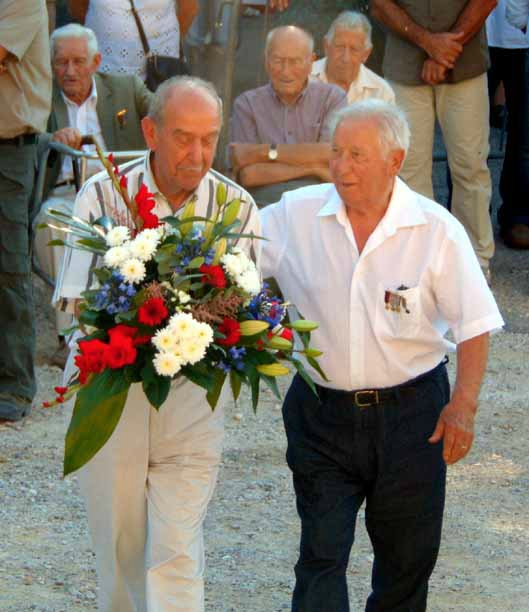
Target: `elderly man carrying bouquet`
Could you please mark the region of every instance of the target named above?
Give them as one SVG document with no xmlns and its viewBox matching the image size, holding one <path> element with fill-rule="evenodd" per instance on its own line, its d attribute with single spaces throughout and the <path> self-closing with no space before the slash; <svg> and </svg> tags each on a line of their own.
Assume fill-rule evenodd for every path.
<svg viewBox="0 0 529 612">
<path fill-rule="evenodd" d="M 206 81 L 183 76 L 163 83 L 141 125 L 151 153 L 119 169 L 118 180 L 134 197 L 134 207 L 127 206 L 111 173 L 97 175 L 84 185 L 75 203 L 74 215 L 93 224 L 97 219 L 112 219 L 115 225 L 107 231 L 103 270 L 97 267 L 98 253 L 67 248 L 55 296 L 56 302 L 71 312 L 81 295 L 99 320 L 126 314 L 141 294 L 141 306 L 134 311 L 135 329 L 125 322 L 104 331 L 104 340 L 96 338 L 79 342 L 80 354 L 72 354 L 67 368 L 71 374 L 74 358 L 83 384 L 105 370 L 111 377 L 116 368 L 132 364 L 144 350 L 156 351 L 142 385 L 129 383 L 120 420 L 107 443 L 78 472 L 96 552 L 100 591 L 100 610 L 117 612 L 185 610 L 198 612 L 204 608 L 203 578 L 204 564 L 202 524 L 216 482 L 223 437 L 223 405 L 225 393 L 219 389 L 214 412 L 206 400 L 206 390 L 185 376 L 177 380 L 169 378 L 187 365 L 199 362 L 212 342 L 213 328 L 206 322 L 211 315 L 203 303 L 193 303 L 193 313 L 175 310 L 171 303 L 185 304 L 190 294 L 157 281 L 145 288 L 141 283 L 155 266 L 152 254 L 156 251 L 157 269 L 178 277 L 178 270 L 162 255 L 191 266 L 194 260 L 202 262 L 192 279 L 185 277 L 183 286 L 212 296 L 231 274 L 235 280 L 232 295 L 220 305 L 229 310 L 245 293 L 257 296 L 260 285 L 251 258 L 254 246 L 251 234 L 261 233 L 253 199 L 238 186 L 211 169 L 221 125 L 221 103 L 214 89 Z M 219 192 L 222 199 L 236 201 L 239 235 L 231 241 L 238 244 L 223 258 L 225 274 L 213 261 L 219 252 L 183 253 L 182 248 L 199 248 L 205 240 L 192 234 L 179 246 L 158 221 L 172 216 L 174 231 L 184 233 L 178 218 L 191 206 L 196 217 L 212 218 L 218 205 Z M 233 344 L 242 333 L 229 317 L 215 329 L 217 346 Z M 242 360 L 245 348 L 226 349 L 226 360 L 216 364 L 225 371 Z M 153 337 L 136 333 L 164 322 Z M 177 335 L 191 340 L 174 345 Z M 160 393 L 165 401 L 159 412 L 150 405 L 161 405 Z M 131 222 L 131 209 L 136 216 L 136 230 Z M 149 387 L 145 379 L 163 382 Z M 121 384 L 118 376 L 106 379 Z M 105 393 L 112 394 L 112 385 L 107 385 Z M 141 377 L 132 373 L 133 383 Z M 77 403 L 71 428 L 75 425 Z M 167 286 L 173 293 L 167 298 Z M 88 240 L 84 245 L 99 243 Z"/>
</svg>

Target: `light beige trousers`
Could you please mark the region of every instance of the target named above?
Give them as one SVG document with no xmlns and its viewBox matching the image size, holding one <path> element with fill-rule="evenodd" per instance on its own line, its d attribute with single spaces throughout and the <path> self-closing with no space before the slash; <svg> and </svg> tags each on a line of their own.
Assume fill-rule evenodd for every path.
<svg viewBox="0 0 529 612">
<path fill-rule="evenodd" d="M 439 121 L 447 153 L 453 186 L 451 206 L 452 213 L 463 225 L 468 233 L 480 263 L 485 268 L 494 253 L 494 239 L 489 209 L 491 197 L 491 178 L 487 163 L 489 148 L 489 108 L 486 73 L 477 77 L 454 84 L 442 84 L 435 86 L 408 86 L 392 81 L 391 85 L 395 92 L 397 105 L 405 111 L 409 121 L 411 132 L 410 148 L 400 175 L 413 190 L 433 199 L 432 166 L 435 120 Z"/>
<path fill-rule="evenodd" d="M 38 265 L 52 280 L 56 281 L 58 276 L 64 251 L 62 246 L 47 246 L 51 240 L 65 240 L 66 234 L 57 229 L 48 227 L 37 230 L 38 225 L 44 223 L 50 223 L 58 227 L 63 225 L 47 216 L 47 210 L 55 209 L 68 214 L 72 214 L 76 193 L 74 186 L 61 186 L 52 191 L 49 198 L 43 203 L 39 212 L 33 223 L 33 245 Z M 72 326 L 74 317 L 70 314 L 56 310 L 56 327 L 58 335 L 62 335 L 62 331 Z"/>
<path fill-rule="evenodd" d="M 173 387 L 164 405 L 157 411 L 148 404 L 140 385 L 136 384 L 131 387 L 121 420 L 109 441 L 93 459 L 79 471 L 79 483 L 86 505 L 89 525 L 96 553 L 96 562 L 99 581 L 99 608 L 101 612 L 200 612 L 204 610 L 204 563 L 203 522 L 216 482 L 223 440 L 223 397 L 213 413 L 206 401 L 204 390 L 185 381 Z"/>
</svg>

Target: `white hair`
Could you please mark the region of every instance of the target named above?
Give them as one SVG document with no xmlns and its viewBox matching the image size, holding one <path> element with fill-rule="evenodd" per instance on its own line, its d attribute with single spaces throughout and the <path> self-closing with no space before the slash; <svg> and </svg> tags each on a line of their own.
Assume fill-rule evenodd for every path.
<svg viewBox="0 0 529 612">
<path fill-rule="evenodd" d="M 331 138 L 333 138 L 337 128 L 343 121 L 354 121 L 358 122 L 372 120 L 377 124 L 380 144 L 386 154 L 394 150 L 402 150 L 407 153 L 410 141 L 410 129 L 404 112 L 395 105 L 386 102 L 378 99 L 367 99 L 347 106 L 334 114 L 331 121 Z"/>
<path fill-rule="evenodd" d="M 203 97 L 208 98 L 217 106 L 219 116 L 221 123 L 223 116 L 223 108 L 222 101 L 212 83 L 198 77 L 188 76 L 175 76 L 163 82 L 156 90 L 149 106 L 148 116 L 160 126 L 163 122 L 163 118 L 165 106 L 168 100 L 175 91 L 182 90 L 199 92 Z"/>
<path fill-rule="evenodd" d="M 90 61 L 98 51 L 98 42 L 95 33 L 91 29 L 76 23 L 71 23 L 56 29 L 51 35 L 50 40 L 50 49 L 52 61 L 54 57 L 56 42 L 60 40 L 75 38 L 73 39 L 84 39 L 87 44 L 88 54 Z"/>
<path fill-rule="evenodd" d="M 314 48 L 314 39 L 312 35 L 304 29 L 297 26 L 287 25 L 289 26 L 281 26 L 274 28 L 270 30 L 266 37 L 264 53 L 266 58 L 268 57 L 269 51 L 274 39 L 277 34 L 288 31 L 296 31 L 302 34 L 305 38 L 307 43 L 308 51 L 308 55 L 312 55 Z"/>
<path fill-rule="evenodd" d="M 341 29 L 349 31 L 358 31 L 364 33 L 365 37 L 365 49 L 372 49 L 372 28 L 368 19 L 361 13 L 354 11 L 343 11 L 331 24 L 327 33 L 324 38 L 330 45 L 333 41 L 337 29 Z"/>
</svg>

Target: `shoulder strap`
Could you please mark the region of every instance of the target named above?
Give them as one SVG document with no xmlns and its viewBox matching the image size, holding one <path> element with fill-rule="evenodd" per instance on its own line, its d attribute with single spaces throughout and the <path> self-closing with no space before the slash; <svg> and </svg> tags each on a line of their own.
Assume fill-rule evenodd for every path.
<svg viewBox="0 0 529 612">
<path fill-rule="evenodd" d="M 132 13 L 135 20 L 138 31 L 143 49 L 146 56 L 150 55 L 150 47 L 143 27 L 138 13 L 135 7 L 133 0 L 129 0 L 131 7 Z"/>
</svg>

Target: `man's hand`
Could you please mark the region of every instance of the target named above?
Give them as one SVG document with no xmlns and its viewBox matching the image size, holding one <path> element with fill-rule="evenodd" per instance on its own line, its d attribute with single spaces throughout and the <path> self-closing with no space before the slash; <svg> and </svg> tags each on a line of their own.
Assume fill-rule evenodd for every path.
<svg viewBox="0 0 529 612">
<path fill-rule="evenodd" d="M 446 68 L 450 69 L 454 67 L 456 61 L 463 49 L 462 39 L 464 38 L 464 33 L 460 32 L 456 33 L 445 32 L 447 33 L 430 33 L 425 42 L 424 49 L 432 59 Z"/>
<path fill-rule="evenodd" d="M 80 149 L 82 142 L 82 135 L 76 128 L 67 127 L 59 130 L 55 132 L 52 136 L 52 141 L 55 141 L 70 147 L 74 149 Z"/>
<path fill-rule="evenodd" d="M 282 11 L 288 8 L 289 4 L 289 0 L 269 0 L 269 4 L 270 8 L 274 9 L 276 8 L 280 11 Z"/>
<path fill-rule="evenodd" d="M 447 72 L 447 68 L 431 59 L 427 59 L 423 65 L 421 77 L 427 84 L 432 85 L 436 85 L 442 82 L 446 79 Z"/>
<path fill-rule="evenodd" d="M 475 414 L 477 410 L 477 402 L 466 399 L 454 392 L 452 399 L 442 410 L 435 429 L 428 441 L 433 444 L 438 442 L 443 438 L 443 458 L 447 464 L 454 464 L 468 454 L 472 445 L 474 437 L 474 426 Z"/>
</svg>

